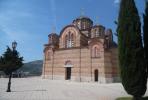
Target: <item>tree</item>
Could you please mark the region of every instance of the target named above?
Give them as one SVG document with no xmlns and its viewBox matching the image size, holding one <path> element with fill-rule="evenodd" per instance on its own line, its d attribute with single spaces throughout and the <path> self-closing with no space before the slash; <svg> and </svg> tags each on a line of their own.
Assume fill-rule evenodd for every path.
<svg viewBox="0 0 148 100">
<path fill-rule="evenodd" d="M 144 24 L 143 28 L 144 36 L 144 42 L 145 56 L 147 68 L 147 77 L 148 75 L 148 51 L 147 53 L 148 49 L 148 0 L 146 2 L 145 14 L 143 16 L 143 20 Z"/>
<path fill-rule="evenodd" d="M 11 82 L 12 72 L 14 72 L 15 71 L 23 65 L 23 61 L 22 63 L 23 59 L 23 57 L 19 57 L 19 51 L 18 53 L 15 49 L 11 50 L 8 46 L 6 52 L 4 52 L 3 56 L 0 57 L 0 70 L 2 70 L 5 74 L 9 76 L 9 80 L 8 85 L 7 92 L 11 92 L 10 88 L 11 86 Z"/>
<path fill-rule="evenodd" d="M 138 11 L 135 4 L 134 0 L 121 0 L 120 7 L 120 9 L 118 19 L 118 25 L 117 29 L 118 37 L 118 45 L 119 59 L 119 63 L 121 74 L 122 84 L 124 88 L 127 92 L 128 94 L 133 95 L 134 99 L 137 100 L 141 100 L 140 98 L 145 94 L 146 88 L 147 78 L 146 73 L 146 69 L 144 55 L 144 51 L 142 43 L 141 30 L 140 17 L 139 19 Z"/>
</svg>

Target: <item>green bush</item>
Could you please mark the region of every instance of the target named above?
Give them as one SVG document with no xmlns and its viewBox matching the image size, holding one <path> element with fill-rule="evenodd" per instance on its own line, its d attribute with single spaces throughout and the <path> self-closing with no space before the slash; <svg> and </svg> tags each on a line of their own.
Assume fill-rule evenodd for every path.
<svg viewBox="0 0 148 100">
<path fill-rule="evenodd" d="M 133 98 L 131 97 L 121 97 L 119 98 L 115 99 L 117 100 L 133 100 Z M 144 98 L 141 99 L 143 100 L 148 100 L 148 97 L 144 97 Z"/>
</svg>

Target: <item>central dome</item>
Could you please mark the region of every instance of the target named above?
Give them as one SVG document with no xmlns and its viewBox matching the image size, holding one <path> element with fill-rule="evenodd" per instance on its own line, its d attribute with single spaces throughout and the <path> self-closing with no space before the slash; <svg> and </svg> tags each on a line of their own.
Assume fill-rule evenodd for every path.
<svg viewBox="0 0 148 100">
<path fill-rule="evenodd" d="M 90 29 L 93 25 L 93 21 L 88 17 L 84 16 L 81 16 L 79 17 L 74 20 L 73 19 L 73 24 L 77 26 L 80 30 L 86 30 Z"/>
<path fill-rule="evenodd" d="M 85 16 L 80 16 L 75 19 L 77 20 L 88 20 L 92 22 L 92 21 L 89 17 Z"/>
</svg>

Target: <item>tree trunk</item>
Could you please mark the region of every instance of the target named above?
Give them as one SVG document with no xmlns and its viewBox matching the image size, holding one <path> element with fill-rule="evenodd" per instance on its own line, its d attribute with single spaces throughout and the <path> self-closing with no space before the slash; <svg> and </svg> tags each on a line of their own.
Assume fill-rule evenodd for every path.
<svg viewBox="0 0 148 100">
<path fill-rule="evenodd" d="M 11 92 L 11 88 L 10 90 L 11 86 L 11 83 L 12 71 L 9 75 L 9 80 L 7 90 L 6 92 Z"/>
<path fill-rule="evenodd" d="M 147 79 L 148 77 L 148 61 L 146 61 L 146 65 L 147 73 Z"/>
</svg>

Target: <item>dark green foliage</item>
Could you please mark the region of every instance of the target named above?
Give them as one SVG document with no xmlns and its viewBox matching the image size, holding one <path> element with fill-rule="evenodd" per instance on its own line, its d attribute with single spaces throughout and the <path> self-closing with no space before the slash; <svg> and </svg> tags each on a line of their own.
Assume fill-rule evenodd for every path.
<svg viewBox="0 0 148 100">
<path fill-rule="evenodd" d="M 119 98 L 115 99 L 117 100 L 133 100 L 133 98 L 131 97 L 121 97 Z M 140 100 L 148 100 L 148 97 L 144 97 Z"/>
<path fill-rule="evenodd" d="M 120 6 L 120 10 L 118 20 L 118 26 L 117 31 L 118 35 L 119 53 L 119 63 L 121 74 L 122 83 L 124 87 L 128 94 L 130 94 L 137 98 L 142 96 L 145 94 L 146 88 L 146 83 L 147 79 L 146 74 L 146 69 L 144 57 L 144 50 L 142 44 L 141 31 L 141 27 L 140 20 L 136 6 L 134 0 L 121 0 Z"/>
<path fill-rule="evenodd" d="M 4 71 L 6 75 L 7 74 L 8 75 L 19 68 L 23 65 L 22 60 L 23 62 L 23 57 L 19 57 L 19 53 L 15 50 L 11 50 L 8 46 L 7 49 L 5 53 L 4 53 L 2 57 L 1 55 L 0 64 L 0 70 Z"/>
<path fill-rule="evenodd" d="M 3 59 L 1 55 L 0 57 L 0 72 L 2 69 L 2 64 L 3 60 L 2 62 Z"/>
<path fill-rule="evenodd" d="M 144 35 L 144 43 L 145 55 L 146 61 L 147 65 L 146 63 L 147 67 L 147 76 L 148 74 L 148 1 L 146 1 L 146 3 L 145 14 L 143 15 L 144 23 L 143 29 Z"/>
<path fill-rule="evenodd" d="M 0 71 L 1 69 L 4 73 L 5 71 L 5 74 L 9 75 L 9 80 L 7 90 L 7 92 L 11 92 L 11 88 L 10 90 L 11 86 L 11 82 L 12 72 L 15 71 L 23 65 L 23 57 L 19 57 L 19 54 L 15 49 L 11 50 L 8 46 L 6 52 L 4 52 L 3 56 L 0 57 Z"/>
</svg>

